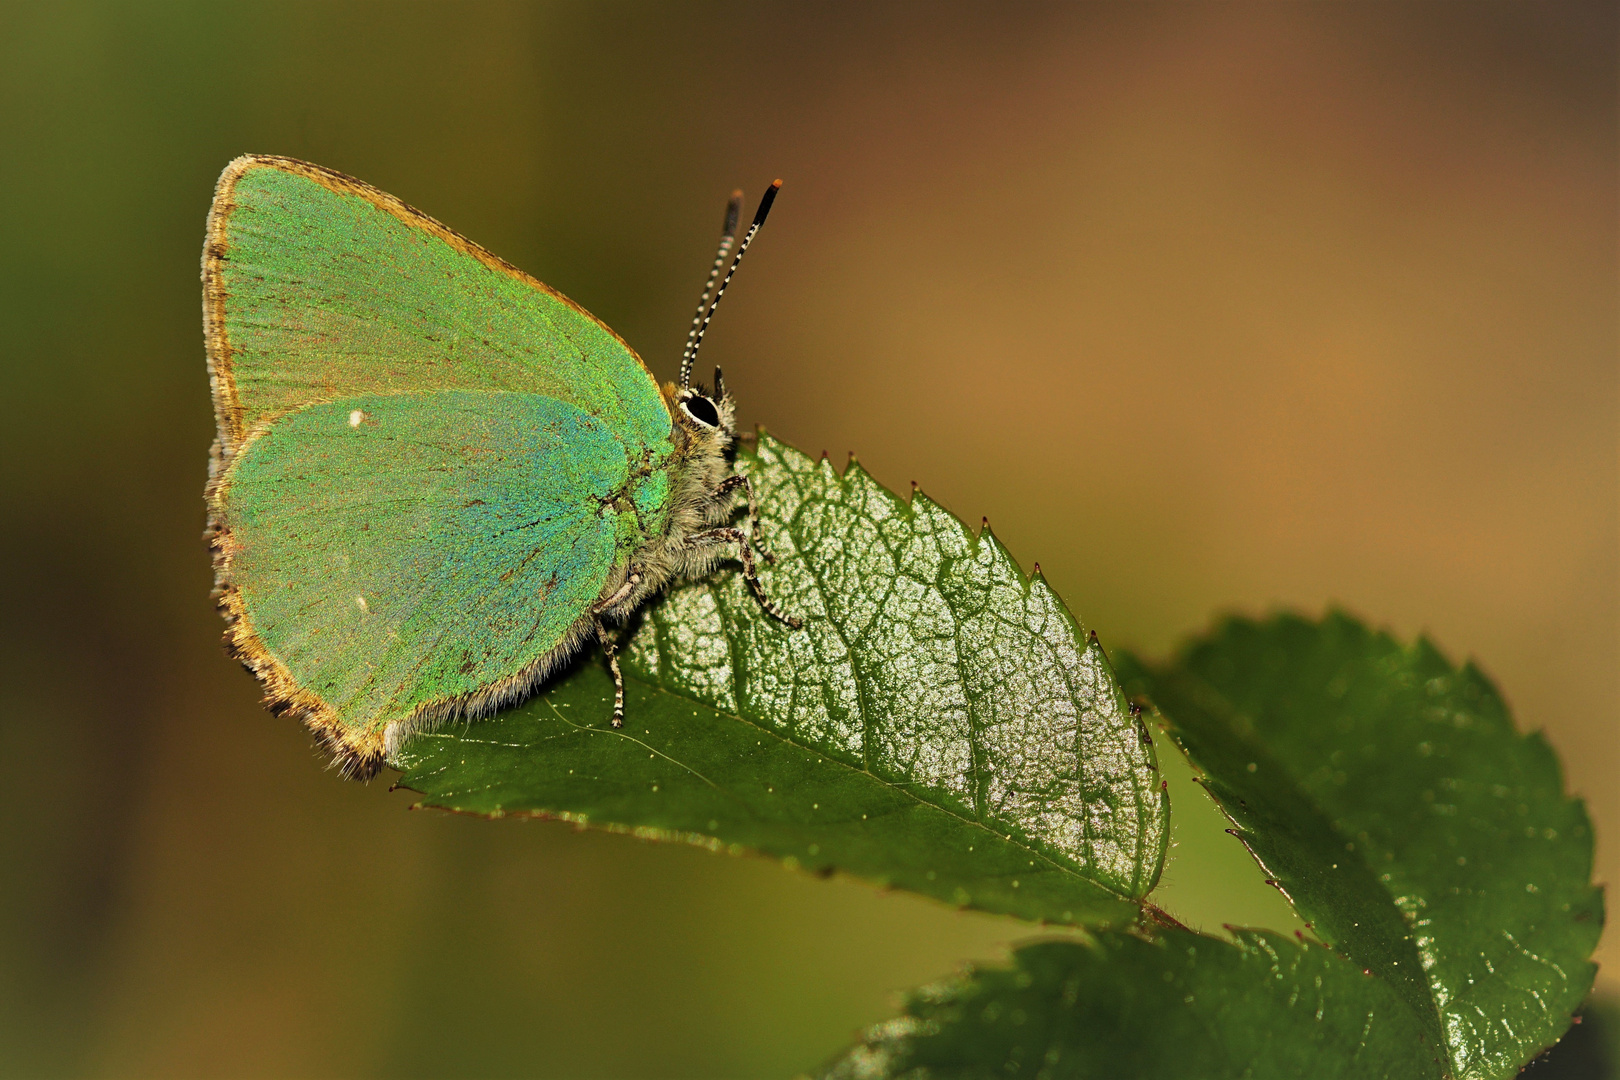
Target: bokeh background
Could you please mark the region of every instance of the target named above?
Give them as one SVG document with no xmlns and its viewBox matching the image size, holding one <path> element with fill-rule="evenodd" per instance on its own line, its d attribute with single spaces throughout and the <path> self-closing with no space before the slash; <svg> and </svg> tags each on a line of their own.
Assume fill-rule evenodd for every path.
<svg viewBox="0 0 1620 1080">
<path fill-rule="evenodd" d="M 1526 727 L 1545 729 L 1598 820 L 1600 879 L 1619 868 L 1620 446 L 1617 442 L 1617 15 L 1613 3 L 1445 3 L 951 5 L 647 4 L 0 4 L 0 486 L 0 1073 L 39 1076 L 306 1076 L 765 1077 L 811 1067 L 893 1008 L 896 991 L 1000 952 L 1032 928 L 778 866 L 533 822 L 486 822 L 408 810 L 409 796 L 329 774 L 298 726 L 262 712 L 254 682 L 222 654 L 201 533 L 205 450 L 212 439 L 196 280 L 204 217 L 218 170 L 242 151 L 291 154 L 346 171 L 405 198 L 574 297 L 623 333 L 661 377 L 672 376 L 727 192 L 786 177 L 785 191 L 706 346 L 754 422 L 810 452 L 852 450 L 891 487 L 914 480 L 970 522 L 986 515 L 1025 566 L 1034 561 L 1106 644 L 1162 652 L 1221 610 L 1339 604 L 1492 671 Z M 1197 926 L 1290 919 L 1177 772 L 1177 842 L 1160 901 Z"/>
</svg>

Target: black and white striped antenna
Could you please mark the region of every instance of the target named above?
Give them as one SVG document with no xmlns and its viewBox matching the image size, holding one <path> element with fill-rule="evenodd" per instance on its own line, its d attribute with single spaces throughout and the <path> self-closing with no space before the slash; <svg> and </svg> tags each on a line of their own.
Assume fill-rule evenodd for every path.
<svg viewBox="0 0 1620 1080">
<path fill-rule="evenodd" d="M 742 190 L 735 190 L 728 203 L 723 228 L 723 235 L 689 332 L 683 356 L 681 371 L 681 388 L 687 389 L 705 312 L 709 306 L 712 291 L 733 245 L 743 197 Z"/>
<path fill-rule="evenodd" d="M 741 241 L 718 290 L 714 289 L 716 279 L 734 240 L 741 206 L 741 191 L 734 192 L 728 206 L 723 237 L 691 327 L 682 360 L 680 385 L 683 390 L 689 388 L 692 368 L 706 330 L 722 298 L 748 247 L 762 226 L 783 182 L 777 178 L 764 194 L 751 224 Z M 714 293 L 711 304 L 710 293 Z"/>
</svg>

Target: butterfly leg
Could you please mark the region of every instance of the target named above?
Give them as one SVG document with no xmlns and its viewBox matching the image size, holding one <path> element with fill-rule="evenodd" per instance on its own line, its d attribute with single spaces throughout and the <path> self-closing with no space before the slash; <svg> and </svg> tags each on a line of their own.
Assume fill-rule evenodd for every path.
<svg viewBox="0 0 1620 1080">
<path fill-rule="evenodd" d="M 691 536 L 691 542 L 696 546 L 708 545 L 735 544 L 742 564 L 744 576 L 764 611 L 793 629 L 802 628 L 803 620 L 799 617 L 786 614 L 767 596 L 758 576 L 753 554 L 746 535 L 740 530 L 730 527 L 721 527 Z"/>
<path fill-rule="evenodd" d="M 777 558 L 764 545 L 762 538 L 759 514 L 755 494 L 749 477 L 743 474 L 736 474 L 729 477 L 715 489 L 716 498 L 723 497 L 740 488 L 746 493 L 749 525 L 753 543 L 761 558 L 768 564 L 773 564 Z"/>
<path fill-rule="evenodd" d="M 618 659 L 618 645 L 609 632 L 605 624 L 598 618 L 597 625 L 597 636 L 608 662 L 615 688 L 615 702 L 612 720 L 612 727 L 620 729 L 623 725 L 625 689 Z"/>
<path fill-rule="evenodd" d="M 638 571 L 630 570 L 624 583 L 612 595 L 596 604 L 593 610 L 598 614 L 607 611 L 621 603 L 630 596 L 643 580 L 642 574 Z"/>
</svg>

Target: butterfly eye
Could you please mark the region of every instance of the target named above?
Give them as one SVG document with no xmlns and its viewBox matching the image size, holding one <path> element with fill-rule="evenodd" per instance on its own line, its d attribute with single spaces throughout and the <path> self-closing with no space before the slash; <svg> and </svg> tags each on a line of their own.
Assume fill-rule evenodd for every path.
<svg viewBox="0 0 1620 1080">
<path fill-rule="evenodd" d="M 681 407 L 691 419 L 707 427 L 718 428 L 720 424 L 720 418 L 714 403 L 702 395 L 694 394 L 685 398 L 681 402 Z"/>
</svg>

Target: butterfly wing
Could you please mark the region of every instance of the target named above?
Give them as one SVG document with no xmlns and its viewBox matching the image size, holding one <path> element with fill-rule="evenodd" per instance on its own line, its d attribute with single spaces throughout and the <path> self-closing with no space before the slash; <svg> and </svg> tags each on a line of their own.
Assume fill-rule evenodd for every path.
<svg viewBox="0 0 1620 1080">
<path fill-rule="evenodd" d="M 561 295 L 398 199 L 342 174 L 291 159 L 250 155 L 231 162 L 220 178 L 210 216 L 203 263 L 205 324 L 222 456 L 226 461 L 258 426 L 298 407 L 365 393 L 408 393 L 441 389 L 512 390 L 543 394 L 574 405 L 604 422 L 627 443 L 656 447 L 668 440 L 671 418 L 655 383 L 634 352 L 606 326 Z"/>
<path fill-rule="evenodd" d="M 440 391 L 422 394 L 355 397 L 293 411 L 246 442 L 216 486 L 227 605 L 238 650 L 332 747 L 363 772 L 381 762 L 390 724 L 404 721 L 406 731 L 459 710 L 477 712 L 520 694 L 589 627 L 589 608 L 636 529 L 620 497 L 632 479 L 624 446 L 603 423 L 572 404 L 536 394 Z"/>
<path fill-rule="evenodd" d="M 376 770 L 387 737 L 460 711 L 477 712 L 520 694 L 576 642 L 603 582 L 641 538 L 661 528 L 663 467 L 672 452 L 670 414 L 650 374 L 624 342 L 577 305 L 405 203 L 344 175 L 291 159 L 251 156 L 231 162 L 217 184 L 203 260 L 205 327 L 219 436 L 208 498 L 221 600 L 235 652 L 264 680 L 271 703 L 297 712 L 358 773 Z M 648 481 L 627 489 L 631 471 Z"/>
</svg>

